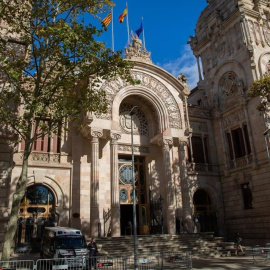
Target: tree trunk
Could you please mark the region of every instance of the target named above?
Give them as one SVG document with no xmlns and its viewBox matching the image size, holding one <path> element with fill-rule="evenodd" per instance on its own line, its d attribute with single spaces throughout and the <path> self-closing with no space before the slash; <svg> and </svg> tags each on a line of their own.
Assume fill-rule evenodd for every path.
<svg viewBox="0 0 270 270">
<path fill-rule="evenodd" d="M 17 223 L 19 207 L 22 199 L 25 194 L 27 182 L 28 158 L 31 152 L 31 144 L 30 142 L 26 142 L 25 149 L 23 156 L 22 170 L 19 178 L 17 183 L 15 192 L 13 196 L 13 199 L 11 211 L 10 218 L 5 236 L 5 241 L 3 247 L 2 257 L 1 260 L 4 261 L 9 260 L 11 254 L 11 250 L 14 237 L 15 234 L 17 229 Z"/>
</svg>

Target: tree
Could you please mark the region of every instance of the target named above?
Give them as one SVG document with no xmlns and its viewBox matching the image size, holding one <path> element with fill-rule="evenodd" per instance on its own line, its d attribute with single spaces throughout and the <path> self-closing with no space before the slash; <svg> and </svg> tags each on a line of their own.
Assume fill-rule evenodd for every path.
<svg viewBox="0 0 270 270">
<path fill-rule="evenodd" d="M 257 97 L 261 97 L 261 101 L 257 108 L 259 111 L 264 112 L 269 111 L 270 93 L 270 74 L 265 74 L 263 77 L 258 80 L 254 81 L 250 87 L 248 96 L 252 98 Z"/>
<path fill-rule="evenodd" d="M 107 107 L 106 93 L 97 88 L 103 80 L 111 80 L 118 76 L 130 83 L 134 83 L 129 71 L 132 64 L 123 59 L 120 52 L 113 52 L 104 46 L 105 44 L 96 40 L 106 29 L 100 23 L 100 15 L 110 8 L 114 3 L 108 0 L 2 0 L 0 6 L 0 23 L 5 25 L 0 31 L 0 122 L 3 129 L 14 132 L 18 140 L 24 140 L 25 146 L 22 161 L 22 170 L 16 186 L 16 190 L 13 196 L 12 207 L 1 260 L 8 260 L 10 256 L 11 246 L 16 230 L 19 205 L 26 191 L 28 162 L 34 141 L 45 134 L 56 134 L 63 121 L 71 121 L 80 120 L 83 112 L 105 112 Z M 91 23 L 86 23 L 84 18 L 89 18 Z M 92 24 L 99 22 L 99 27 Z M 47 123 L 44 119 L 48 119 Z"/>
</svg>

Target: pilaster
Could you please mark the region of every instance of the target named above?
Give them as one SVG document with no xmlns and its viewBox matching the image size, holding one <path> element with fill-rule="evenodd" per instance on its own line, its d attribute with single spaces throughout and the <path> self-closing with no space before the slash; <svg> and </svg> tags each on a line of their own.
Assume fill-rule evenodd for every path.
<svg viewBox="0 0 270 270">
<path fill-rule="evenodd" d="M 176 230 L 175 225 L 175 199 L 173 186 L 172 175 L 171 166 L 170 151 L 170 147 L 171 147 L 173 142 L 171 138 L 164 138 L 164 137 L 160 139 L 159 138 L 158 145 L 162 147 L 163 158 L 164 168 L 165 193 L 165 216 L 167 231 L 167 233 L 171 234 L 175 234 Z"/>
<path fill-rule="evenodd" d="M 111 132 L 110 134 L 111 142 L 110 146 L 111 150 L 111 236 L 114 237 L 118 237 L 121 235 L 120 226 L 120 213 L 119 194 L 119 190 L 118 169 L 118 141 L 121 137 L 121 135 L 117 133 Z"/>
<path fill-rule="evenodd" d="M 92 145 L 91 154 L 91 187 L 90 194 L 91 200 L 90 209 L 90 228 L 91 236 L 97 237 L 98 235 L 98 227 L 100 222 L 99 209 L 99 203 L 98 205 L 99 199 L 99 138 L 103 136 L 103 131 L 101 130 L 91 130 L 91 147 Z"/>
</svg>

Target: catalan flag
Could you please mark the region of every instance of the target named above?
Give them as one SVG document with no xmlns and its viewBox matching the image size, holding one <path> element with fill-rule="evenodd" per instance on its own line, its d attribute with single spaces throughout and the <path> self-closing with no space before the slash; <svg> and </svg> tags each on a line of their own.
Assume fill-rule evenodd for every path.
<svg viewBox="0 0 270 270">
<path fill-rule="evenodd" d="M 126 7 L 123 12 L 119 17 L 119 22 L 122 23 L 123 23 L 124 19 L 127 15 L 127 7 Z"/>
<path fill-rule="evenodd" d="M 102 22 L 106 28 L 108 25 L 109 25 L 112 20 L 112 12 L 110 11 L 108 15 L 102 20 Z"/>
</svg>

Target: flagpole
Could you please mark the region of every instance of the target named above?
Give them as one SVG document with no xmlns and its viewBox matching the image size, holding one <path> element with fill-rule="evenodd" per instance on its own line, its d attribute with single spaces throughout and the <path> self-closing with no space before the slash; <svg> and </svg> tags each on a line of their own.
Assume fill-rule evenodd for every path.
<svg viewBox="0 0 270 270">
<path fill-rule="evenodd" d="M 112 50 L 114 53 L 114 32 L 113 17 L 113 8 L 112 6 L 111 12 L 112 18 L 111 23 L 112 21 Z"/>
<path fill-rule="evenodd" d="M 128 41 L 128 45 L 130 43 L 129 32 L 129 22 L 128 18 L 129 12 L 127 3 L 126 1 L 127 15 L 127 21 L 126 19 L 127 23 L 127 27 Z"/>
<path fill-rule="evenodd" d="M 143 21 L 143 17 L 141 17 L 143 28 L 143 45 L 146 50 L 145 42 L 145 38 L 144 29 Z"/>
</svg>

